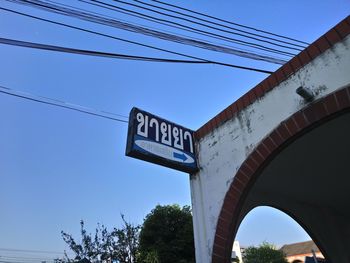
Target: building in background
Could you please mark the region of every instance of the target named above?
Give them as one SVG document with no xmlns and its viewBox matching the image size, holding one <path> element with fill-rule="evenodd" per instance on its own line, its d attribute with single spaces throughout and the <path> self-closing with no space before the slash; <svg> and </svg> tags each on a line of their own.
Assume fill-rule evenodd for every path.
<svg viewBox="0 0 350 263">
<path fill-rule="evenodd" d="M 312 240 L 309 241 L 296 243 L 284 245 L 280 249 L 284 252 L 289 263 L 303 263 L 306 261 L 306 257 L 313 257 L 313 255 L 312 251 L 314 251 L 317 258 L 324 259 L 324 257 L 317 246 L 316 245 Z"/>
<path fill-rule="evenodd" d="M 234 241 L 233 247 L 232 248 L 232 252 L 231 261 L 233 262 L 237 262 L 241 263 L 243 262 L 242 257 L 242 253 L 240 245 L 238 241 Z"/>
</svg>

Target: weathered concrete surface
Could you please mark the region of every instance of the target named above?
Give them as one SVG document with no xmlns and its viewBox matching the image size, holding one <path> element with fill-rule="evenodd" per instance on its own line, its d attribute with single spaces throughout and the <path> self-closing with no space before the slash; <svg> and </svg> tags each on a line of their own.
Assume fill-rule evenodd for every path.
<svg viewBox="0 0 350 263">
<path fill-rule="evenodd" d="M 191 177 L 191 189 L 194 223 L 196 254 L 196 262 L 203 263 L 211 262 L 214 238 L 218 219 L 225 195 L 237 171 L 246 158 L 265 136 L 291 115 L 305 107 L 308 103 L 295 92 L 298 87 L 302 86 L 311 90 L 317 99 L 321 98 L 350 83 L 350 37 L 346 37 L 343 41 L 329 49 L 259 99 L 241 111 L 233 118 L 203 137 L 197 144 L 200 171 Z"/>
</svg>

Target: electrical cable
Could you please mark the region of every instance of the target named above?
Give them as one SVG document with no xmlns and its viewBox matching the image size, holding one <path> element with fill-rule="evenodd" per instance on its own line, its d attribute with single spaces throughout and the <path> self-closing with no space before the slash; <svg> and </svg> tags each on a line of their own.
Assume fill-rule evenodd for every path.
<svg viewBox="0 0 350 263">
<path fill-rule="evenodd" d="M 135 7 L 152 12 L 168 17 L 170 17 L 188 22 L 205 27 L 219 31 L 226 33 L 248 38 L 258 41 L 285 48 L 300 51 L 301 51 L 305 48 L 302 46 L 298 46 L 302 48 L 303 49 L 299 49 L 294 47 L 289 47 L 284 45 L 271 42 L 267 40 L 260 39 L 255 37 L 245 35 L 245 34 L 238 33 L 223 29 L 212 26 L 198 22 L 197 22 L 193 20 L 182 17 L 169 14 L 149 8 L 119 0 L 112 0 L 112 1 Z M 90 0 L 93 1 L 97 1 L 95 0 Z"/>
<path fill-rule="evenodd" d="M 17 252 L 21 252 L 36 253 L 55 254 L 64 254 L 63 252 L 51 251 L 37 250 L 21 249 L 5 248 L 0 248 L 0 251 Z M 12 89 L 2 86 L 0 86 L 3 89 L 10 90 Z"/>
<path fill-rule="evenodd" d="M 233 27 L 218 23 L 212 21 L 187 14 L 181 12 L 151 4 L 144 2 L 140 0 L 135 0 L 133 1 L 144 5 L 153 7 L 162 10 L 182 15 L 188 17 L 196 19 L 200 21 L 201 21 L 219 26 L 226 28 L 243 33 L 263 38 L 282 43 L 299 47 L 304 49 L 306 46 L 304 45 L 296 44 L 289 42 L 270 37 L 254 33 L 239 29 Z"/>
<path fill-rule="evenodd" d="M 86 109 L 82 109 L 82 106 L 74 104 L 67 103 L 61 104 L 52 101 L 58 101 L 50 98 L 51 102 L 43 100 L 38 96 L 32 94 L 28 95 L 20 94 L 15 93 L 14 90 L 10 89 L 6 87 L 0 86 L 0 88 L 5 89 L 6 89 L 6 91 L 0 89 L 0 93 L 32 101 L 40 103 L 49 105 L 63 108 L 95 116 L 115 121 L 124 123 L 128 123 L 128 121 L 123 119 L 117 118 L 110 116 L 105 115 L 107 114 L 102 114 L 102 112 L 94 109 L 90 109 L 86 107 L 83 107 Z"/>
<path fill-rule="evenodd" d="M 32 257 L 16 256 L 8 256 L 0 255 L 0 259 L 10 260 L 13 259 L 18 259 L 28 261 L 34 261 L 38 262 L 39 260 L 42 261 L 51 261 L 55 260 L 52 258 L 36 257 Z"/>
<path fill-rule="evenodd" d="M 1 260 L 0 259 L 0 263 L 27 263 L 29 262 L 20 261 L 15 260 L 17 261 L 15 261 Z"/>
<path fill-rule="evenodd" d="M 194 30 L 189 29 L 174 25 L 175 24 L 164 22 L 158 21 L 155 19 L 150 18 L 141 16 L 141 15 L 131 13 L 117 9 L 110 8 L 102 5 L 100 4 L 90 2 L 86 0 L 78 0 L 78 1 L 89 4 L 94 6 L 101 7 L 107 9 L 112 10 L 116 12 L 128 15 L 134 17 L 140 18 L 144 20 L 153 22 L 159 24 L 189 32 L 216 39 L 234 43 L 236 42 L 226 40 L 221 37 L 216 36 L 212 36 L 208 34 L 204 33 L 197 32 Z M 250 52 L 250 50 L 244 49 L 238 47 L 234 47 L 229 45 L 223 44 L 219 44 L 222 46 L 226 47 L 243 51 Z M 204 41 L 208 43 L 215 44 L 214 42 L 193 37 L 191 37 L 192 39 L 197 40 L 204 42 Z M 163 32 L 173 34 L 175 34 L 166 30 L 163 30 Z M 183 36 L 187 38 L 191 38 L 188 36 L 180 34 L 179 34 L 177 35 Z M 263 55 L 267 56 L 266 54 L 258 53 L 254 52 L 259 55 Z M 268 50 L 266 50 L 272 53 L 281 54 L 278 52 L 272 52 Z M 246 45 L 240 44 L 241 45 L 250 47 L 250 45 Z M 52 2 L 54 2 L 50 0 L 46 1 Z M 105 16 L 110 18 L 112 18 L 109 16 Z M 285 55 L 286 57 L 285 53 L 280 55 Z M 67 6 L 67 5 L 62 4 L 62 5 Z M 265 49 L 260 49 L 264 50 L 265 52 Z M 96 12 L 91 12 L 94 13 Z"/>
<path fill-rule="evenodd" d="M 262 30 L 252 27 L 237 23 L 219 18 L 206 14 L 202 13 L 189 9 L 185 8 L 172 4 L 171 4 L 157 0 L 153 0 L 151 1 L 155 2 L 168 6 L 176 8 L 182 10 L 192 13 L 196 14 L 209 18 L 219 21 L 227 23 L 233 25 L 248 29 L 263 33 L 286 39 L 297 42 L 307 45 L 311 45 L 309 43 L 292 38 L 277 34 L 267 31 Z"/>
<path fill-rule="evenodd" d="M 176 42 L 182 44 L 189 45 L 209 50 L 211 51 L 222 52 L 247 58 L 252 59 L 265 61 L 282 65 L 287 62 L 285 60 L 273 58 L 269 57 L 270 56 L 259 55 L 252 53 L 235 49 L 227 48 L 207 43 L 178 36 L 166 33 L 161 32 L 127 23 L 116 20 L 94 15 L 93 14 L 75 10 L 56 5 L 52 5 L 41 1 L 37 1 L 34 3 L 30 1 L 16 0 L 6 0 L 8 1 L 17 3 L 24 4 L 36 7 L 63 15 L 70 16 L 96 23 L 97 23 L 125 30 L 150 36 L 159 38 L 165 40 Z"/>
<path fill-rule="evenodd" d="M 121 13 L 131 16 L 140 18 L 144 20 L 151 21 L 160 24 L 179 29 L 193 33 L 212 38 L 248 47 L 268 52 L 286 56 L 291 57 L 295 56 L 295 54 L 288 52 L 267 47 L 262 46 L 260 47 L 253 43 L 244 43 L 238 42 L 241 40 L 234 40 L 225 36 L 214 34 L 214 35 L 210 32 L 206 31 L 202 31 L 195 28 L 186 26 L 169 20 L 161 19 L 138 12 L 112 5 L 101 2 L 103 4 L 92 2 L 89 0 L 78 0 L 81 2 L 87 3 L 91 5 L 99 7 Z"/>
<path fill-rule="evenodd" d="M 165 19 L 156 18 L 145 14 L 128 9 L 127 9 L 110 4 L 95 0 L 88 0 L 91 1 L 96 2 L 101 4 L 105 6 L 113 9 L 117 9 L 121 10 L 140 15 L 144 17 L 152 18 L 160 21 L 174 24 L 179 26 L 185 28 L 209 35 L 219 37 L 229 42 L 236 43 L 254 48 L 261 50 L 274 52 L 275 53 L 287 55 L 291 56 L 295 56 L 296 54 L 287 51 L 283 51 L 275 48 L 268 47 L 263 45 L 250 42 L 217 34 L 215 33 L 199 29 L 172 21 Z M 296 49 L 300 52 L 302 50 Z M 116 1 L 120 1 L 118 0 L 113 0 Z"/>
<path fill-rule="evenodd" d="M 122 54 L 111 53 L 96 51 L 87 50 L 70 48 L 52 45 L 43 44 L 23 41 L 5 38 L 0 38 L 0 44 L 22 47 L 52 51 L 59 52 L 84 55 L 93 56 L 123 59 L 134 60 L 138 60 L 150 62 L 156 62 L 179 63 L 202 64 L 209 64 L 209 62 L 194 60 L 182 60 L 168 59 L 151 57 L 137 56 L 128 55 Z"/>
<path fill-rule="evenodd" d="M 82 28 L 51 20 L 24 13 L 10 9 L 1 7 L 0 6 L 0 10 L 2 10 L 20 15 L 38 20 L 65 27 L 77 30 L 84 32 L 93 34 L 121 41 L 128 43 L 137 45 L 164 52 L 185 57 L 193 59 L 195 59 L 207 62 L 214 64 L 230 67 L 247 70 L 270 74 L 273 72 L 265 70 L 255 68 L 247 67 L 219 62 L 205 59 L 194 56 L 188 55 L 181 53 L 145 44 L 134 41 L 128 40 L 121 38 L 102 33 Z"/>
<path fill-rule="evenodd" d="M 234 49 L 239 51 L 250 52 L 250 50 L 241 48 L 240 47 L 223 44 L 218 44 L 214 42 L 194 37 L 190 37 L 190 36 L 177 33 L 176 35 L 172 32 L 167 30 L 161 30 L 161 29 L 148 26 L 148 28 L 150 28 L 158 31 L 164 33 L 169 33 L 167 34 L 175 35 L 194 40 L 201 42 L 212 44 L 223 47 Z M 133 14 L 119 10 L 113 10 L 116 11 L 116 12 L 143 19 L 148 21 L 155 22 L 162 25 L 170 26 L 174 28 L 189 32 L 198 34 L 199 33 L 192 30 L 182 28 L 177 26 L 162 22 L 157 21 L 153 19 L 142 17 L 139 15 Z M 254 52 L 254 54 L 262 56 L 268 56 L 267 54 Z M 105 18 L 115 19 L 116 18 L 107 15 L 102 16 Z M 93 4 L 85 0 L 77 0 L 84 3 Z M 65 6 L 71 8 L 73 8 L 73 6 L 64 4 L 60 4 L 61 6 Z M 281 58 L 273 57 L 270 54 L 269 57 L 277 60 L 281 60 Z M 100 13 L 89 11 L 90 13 L 98 15 L 102 15 Z M 209 37 L 221 40 L 223 40 L 219 37 L 215 37 L 211 36 Z M 46 0 L 47 2 L 56 3 L 58 3 L 57 2 L 50 0 Z M 87 11 L 85 10 L 80 8 L 74 7 L 76 9 L 82 11 Z M 119 19 L 119 21 L 129 23 L 131 22 L 127 21 Z M 144 27 L 144 25 L 139 25 L 141 24 L 133 23 L 136 25 L 142 27 Z M 209 36 L 206 34 L 202 34 L 200 35 Z M 97 5 L 95 5 L 101 7 L 103 6 Z"/>
</svg>

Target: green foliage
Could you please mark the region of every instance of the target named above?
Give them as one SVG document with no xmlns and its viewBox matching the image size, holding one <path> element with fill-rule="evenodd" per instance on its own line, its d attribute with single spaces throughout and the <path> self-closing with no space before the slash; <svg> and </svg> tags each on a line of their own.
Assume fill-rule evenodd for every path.
<svg viewBox="0 0 350 263">
<path fill-rule="evenodd" d="M 93 236 L 87 233 L 84 227 L 84 222 L 80 221 L 81 229 L 81 242 L 79 243 L 69 234 L 62 231 L 61 232 L 63 240 L 66 242 L 71 250 L 75 255 L 74 259 L 69 258 L 66 253 L 64 259 L 60 260 L 60 262 L 76 262 L 86 258 L 91 262 L 109 262 L 115 260 L 122 263 L 136 263 L 140 226 L 134 226 L 133 224 L 126 222 L 122 214 L 123 225 L 122 228 L 116 228 L 110 233 L 105 226 L 98 225 Z"/>
<path fill-rule="evenodd" d="M 195 262 L 192 216 L 190 207 L 186 206 L 182 208 L 178 205 L 167 205 L 163 206 L 157 205 L 146 217 L 140 233 L 140 261 L 147 263 L 188 263 Z"/>
<path fill-rule="evenodd" d="M 123 214 L 122 218 L 124 225 L 122 229 L 115 228 L 111 234 L 113 242 L 112 243 L 113 255 L 111 258 L 119 261 L 125 263 L 136 263 L 137 254 L 138 254 L 140 226 L 135 226 L 125 221 Z"/>
<path fill-rule="evenodd" d="M 264 242 L 258 247 L 254 247 L 252 246 L 245 249 L 243 257 L 243 262 L 246 263 L 288 263 L 282 251 L 278 250 L 272 245 L 266 242 Z"/>
<path fill-rule="evenodd" d="M 146 216 L 142 227 L 128 223 L 122 214 L 123 226 L 120 228 L 115 228 L 110 233 L 104 225 L 98 225 L 95 231 L 94 235 L 87 233 L 83 220 L 80 222 L 81 232 L 81 241 L 76 241 L 69 233 L 61 232 L 63 240 L 67 243 L 70 249 L 74 254 L 74 258 L 69 258 L 66 253 L 64 259 L 57 259 L 55 263 L 77 262 L 86 259 L 92 262 L 101 263 L 114 261 L 122 263 L 195 263 L 192 218 L 190 207 L 186 206 L 182 207 L 175 205 L 162 206 L 158 205 Z"/>
<path fill-rule="evenodd" d="M 67 263 L 68 262 L 78 261 L 83 259 L 85 258 L 91 261 L 96 260 L 98 257 L 99 252 L 98 251 L 98 246 L 96 242 L 93 238 L 91 234 L 87 234 L 87 233 L 84 227 L 84 221 L 82 220 L 80 221 L 80 225 L 81 231 L 80 229 L 81 237 L 81 243 L 76 242 L 72 236 L 62 231 L 61 232 L 63 240 L 69 245 L 69 247 L 75 255 L 75 259 L 69 259 L 69 258 L 66 253 L 65 255 Z M 96 230 L 95 237 L 99 237 L 99 233 L 104 226 L 99 226 Z"/>
<path fill-rule="evenodd" d="M 145 263 L 160 263 L 159 259 L 158 254 L 157 252 L 152 250 L 152 251 L 147 252 L 145 257 L 143 261 Z"/>
</svg>

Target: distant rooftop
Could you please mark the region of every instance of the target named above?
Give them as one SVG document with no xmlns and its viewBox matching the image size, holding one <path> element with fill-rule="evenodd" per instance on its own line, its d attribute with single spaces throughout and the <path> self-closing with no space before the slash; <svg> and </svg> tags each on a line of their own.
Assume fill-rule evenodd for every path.
<svg viewBox="0 0 350 263">
<path fill-rule="evenodd" d="M 321 251 L 319 249 L 311 239 L 310 241 L 308 241 L 296 243 L 291 244 L 283 245 L 280 250 L 281 250 L 285 253 L 287 257 L 290 256 L 300 255 L 305 254 L 309 254 L 313 249 L 316 253 L 317 252 Z"/>
</svg>

